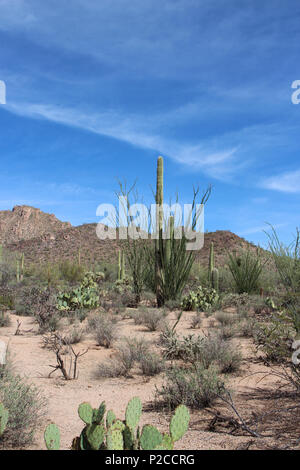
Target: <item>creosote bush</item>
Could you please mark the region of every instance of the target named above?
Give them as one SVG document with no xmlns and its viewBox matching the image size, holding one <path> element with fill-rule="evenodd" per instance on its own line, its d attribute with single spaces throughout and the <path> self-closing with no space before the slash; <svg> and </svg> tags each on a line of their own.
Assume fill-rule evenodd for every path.
<svg viewBox="0 0 300 470">
<path fill-rule="evenodd" d="M 9 314 L 0 311 L 0 327 L 7 327 L 11 325 L 11 319 L 9 315 Z"/>
<path fill-rule="evenodd" d="M 140 358 L 139 364 L 143 375 L 148 376 L 154 376 L 160 373 L 165 369 L 165 365 L 164 361 L 161 356 L 156 353 L 147 353 Z"/>
<path fill-rule="evenodd" d="M 88 331 L 92 332 L 96 340 L 98 345 L 103 346 L 106 348 L 110 348 L 113 342 L 116 338 L 116 325 L 117 319 L 116 317 L 100 314 L 101 315 L 96 315 L 88 319 Z"/>
<path fill-rule="evenodd" d="M 14 373 L 7 366 L 2 372 L 0 378 L 0 400 L 9 412 L 9 418 L 6 430 L 0 441 L 0 448 L 22 448 L 31 444 L 43 418 L 45 414 L 46 406 L 46 402 L 36 387 L 27 384 L 24 379 Z"/>
<path fill-rule="evenodd" d="M 193 369 L 184 369 L 177 367 L 172 368 L 166 371 L 166 375 L 165 384 L 159 389 L 156 390 L 156 397 L 173 410 L 180 402 L 192 408 L 199 409 L 213 405 L 218 396 L 222 396 L 224 392 L 224 381 L 219 377 L 216 369 L 212 368 L 207 369 L 197 363 Z"/>
</svg>

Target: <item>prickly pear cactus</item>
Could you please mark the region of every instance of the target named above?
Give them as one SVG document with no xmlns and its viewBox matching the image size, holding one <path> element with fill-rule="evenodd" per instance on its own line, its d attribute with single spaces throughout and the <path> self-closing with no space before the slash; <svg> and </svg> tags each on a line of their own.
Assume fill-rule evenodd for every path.
<svg viewBox="0 0 300 470">
<path fill-rule="evenodd" d="M 152 450 L 157 448 L 161 444 L 163 440 L 163 436 L 162 435 L 154 426 L 150 425 L 145 425 L 142 430 L 142 432 L 140 440 L 141 448 L 144 450 Z"/>
<path fill-rule="evenodd" d="M 127 426 L 132 430 L 134 430 L 137 428 L 142 412 L 142 404 L 139 398 L 137 397 L 133 397 L 129 402 L 126 409 L 125 417 Z"/>
<path fill-rule="evenodd" d="M 176 409 L 174 415 L 171 420 L 170 425 L 170 434 L 173 441 L 175 442 L 181 439 L 188 429 L 190 417 L 189 412 L 186 406 L 184 405 L 179 405 Z"/>
<path fill-rule="evenodd" d="M 107 449 L 110 450 L 124 450 L 124 444 L 122 431 L 119 429 L 109 429 L 107 435 Z"/>
<path fill-rule="evenodd" d="M 44 433 L 44 439 L 48 450 L 59 450 L 60 446 L 60 432 L 58 428 L 55 424 L 49 424 L 46 428 L 45 432 Z"/>
<path fill-rule="evenodd" d="M 172 450 L 174 446 L 174 442 L 180 439 L 188 429 L 189 419 L 189 413 L 187 409 L 184 405 L 180 405 L 176 410 L 170 424 L 170 434 L 161 434 L 153 425 L 144 425 L 141 432 L 138 426 L 142 411 L 142 403 L 138 397 L 134 397 L 129 402 L 127 406 L 124 421 L 117 419 L 113 411 L 109 409 L 105 418 L 106 407 L 103 401 L 98 409 L 93 409 L 89 403 L 82 403 L 78 409 L 78 414 L 85 424 L 80 436 L 73 439 L 71 447 L 72 450 L 166 450 Z M 58 450 L 60 445 L 60 434 L 58 429 L 55 424 L 50 424 L 46 429 L 44 435 L 47 449 L 52 450 Z M 3 409 L 0 404 L 0 425 L 1 423 L 1 412 Z"/>
<path fill-rule="evenodd" d="M 94 411 L 92 407 L 89 403 L 83 403 L 79 405 L 78 412 L 79 416 L 85 424 L 92 424 Z"/>
<path fill-rule="evenodd" d="M 93 424 L 89 424 L 85 429 L 85 436 L 92 451 L 93 450 L 99 450 L 104 440 L 105 436 L 105 428 L 103 425 Z"/>
</svg>

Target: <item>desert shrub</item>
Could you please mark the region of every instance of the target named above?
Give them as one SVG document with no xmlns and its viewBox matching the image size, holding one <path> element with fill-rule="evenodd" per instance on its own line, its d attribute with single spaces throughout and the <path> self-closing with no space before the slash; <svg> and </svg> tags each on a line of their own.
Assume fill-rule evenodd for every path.
<svg viewBox="0 0 300 470">
<path fill-rule="evenodd" d="M 179 337 L 174 331 L 168 330 L 164 330 L 161 336 L 161 343 L 164 349 L 163 353 L 165 358 L 169 360 L 172 359 L 180 359 L 185 361 L 192 362 L 198 361 L 202 354 L 204 337 L 197 335 L 190 335 Z"/>
<path fill-rule="evenodd" d="M 239 254 L 235 252 L 234 254 L 228 253 L 228 257 L 227 264 L 230 271 L 232 275 L 235 285 L 236 291 L 241 294 L 242 293 L 252 293 L 258 290 L 259 286 L 259 281 L 260 277 L 263 267 L 263 263 L 258 249 L 256 253 L 254 253 L 249 249 L 245 250 L 241 250 Z"/>
<path fill-rule="evenodd" d="M 202 319 L 200 313 L 196 313 L 192 318 L 191 323 L 191 328 L 194 329 L 200 328 L 202 324 Z"/>
<path fill-rule="evenodd" d="M 240 353 L 230 348 L 226 349 L 228 350 L 225 349 L 223 353 L 219 358 L 218 362 L 218 366 L 221 373 L 226 374 L 232 373 L 236 372 L 240 370 L 242 361 L 242 357 Z"/>
<path fill-rule="evenodd" d="M 225 295 L 222 298 L 221 304 L 223 308 L 234 307 L 238 309 L 241 307 L 248 307 L 250 304 L 250 295 L 247 293 L 243 293 L 239 294 L 235 293 L 229 293 Z"/>
<path fill-rule="evenodd" d="M 21 299 L 19 297 L 17 311 L 20 314 L 26 314 L 34 317 L 39 326 L 39 332 L 43 333 L 47 331 L 56 331 L 59 326 L 60 318 L 59 313 L 56 307 L 56 290 L 51 288 L 42 289 L 33 287 L 23 290 L 21 296 L 24 300 L 23 306 L 20 305 Z"/>
<path fill-rule="evenodd" d="M 142 325 L 143 325 L 150 331 L 155 331 L 161 326 L 164 319 L 166 318 L 167 314 L 166 310 L 162 309 L 148 309 L 148 310 L 144 312 Z"/>
<path fill-rule="evenodd" d="M 81 265 L 72 261 L 68 260 L 63 260 L 59 265 L 59 270 L 60 278 L 68 282 L 73 283 L 81 282 L 83 280 L 85 272 L 85 268 Z"/>
<path fill-rule="evenodd" d="M 295 336 L 295 332 L 291 325 L 287 323 L 282 318 L 274 316 L 269 323 L 257 323 L 254 329 L 253 336 L 255 345 L 257 346 L 257 349 L 262 351 L 269 362 L 281 362 L 290 358 L 292 350 L 291 346 Z"/>
<path fill-rule="evenodd" d="M 95 378 L 111 378 L 123 376 L 128 377 L 130 372 L 133 367 L 135 363 L 135 359 L 130 348 L 126 345 L 121 345 L 118 350 L 115 356 L 105 362 L 98 365 L 95 374 Z"/>
<path fill-rule="evenodd" d="M 148 304 L 147 305 L 151 307 L 155 307 L 156 305 L 156 297 L 154 292 L 148 291 L 144 291 L 142 294 L 142 301 L 143 301 Z"/>
<path fill-rule="evenodd" d="M 242 319 L 237 325 L 237 331 L 240 336 L 248 338 L 253 337 L 254 332 L 256 327 L 256 323 L 255 320 L 251 319 Z"/>
<path fill-rule="evenodd" d="M 120 296 L 121 302 L 121 304 L 123 307 L 136 308 L 138 304 L 136 297 L 136 294 L 130 290 L 126 289 Z"/>
<path fill-rule="evenodd" d="M 112 344 L 116 337 L 116 318 L 111 316 L 104 315 L 99 315 L 88 318 L 88 331 L 92 332 L 96 340 L 98 345 L 103 346 L 106 348 L 110 348 Z"/>
<path fill-rule="evenodd" d="M 133 312 L 130 312 L 130 317 L 134 320 L 134 324 L 137 325 L 142 325 L 144 320 L 145 313 L 145 309 L 143 308 L 142 310 L 141 308 Z"/>
<path fill-rule="evenodd" d="M 64 343 L 69 345 L 72 344 L 76 344 L 80 342 L 83 338 L 83 329 L 78 326 L 74 326 L 73 328 L 66 333 L 63 337 L 63 341 Z"/>
<path fill-rule="evenodd" d="M 240 366 L 242 358 L 239 352 L 235 350 L 231 344 L 224 340 L 223 336 L 218 333 L 206 336 L 202 339 L 201 348 L 201 352 L 194 359 L 198 361 L 204 366 L 202 367 L 208 368 L 213 365 L 213 366 L 217 367 L 220 372 L 225 373 L 234 372 L 238 370 Z"/>
<path fill-rule="evenodd" d="M 9 293 L 5 293 L 5 294 L 0 295 L 0 306 L 2 306 L 7 309 L 10 310 L 14 309 L 14 300 L 13 295 Z"/>
<path fill-rule="evenodd" d="M 81 323 L 86 319 L 88 315 L 88 311 L 85 309 L 77 309 L 69 314 L 68 316 L 70 323 L 71 324 L 78 321 Z"/>
<path fill-rule="evenodd" d="M 237 319 L 234 315 L 224 312 L 220 311 L 215 314 L 215 317 L 222 326 L 231 326 L 235 324 L 237 320 Z"/>
<path fill-rule="evenodd" d="M 170 369 L 166 371 L 166 377 L 165 384 L 156 393 L 158 398 L 159 398 L 171 409 L 182 403 L 192 408 L 199 409 L 211 406 L 213 405 L 218 396 L 223 395 L 224 391 L 224 383 L 218 375 L 217 371 L 213 368 L 206 369 L 202 366 L 198 364 L 192 369 L 184 369 L 176 367 Z"/>
<path fill-rule="evenodd" d="M 217 294 L 216 290 L 199 286 L 196 291 L 190 291 L 187 295 L 183 297 L 181 305 L 182 309 L 186 311 L 193 311 L 197 310 L 202 311 L 206 311 L 210 309 L 218 302 L 219 298 L 218 294 Z"/>
<path fill-rule="evenodd" d="M 155 353 L 147 353 L 140 358 L 139 363 L 143 375 L 150 376 L 154 376 L 160 373 L 165 369 L 165 365 L 163 360 L 160 355 L 159 355 Z"/>
<path fill-rule="evenodd" d="M 218 332 L 221 338 L 225 340 L 228 340 L 232 338 L 236 335 L 236 325 L 234 326 L 230 325 L 221 325 Z"/>
<path fill-rule="evenodd" d="M 6 327 L 10 326 L 11 322 L 11 318 L 10 318 L 9 314 L 0 311 L 0 327 Z"/>
<path fill-rule="evenodd" d="M 171 311 L 177 310 L 181 308 L 181 301 L 177 299 L 178 300 L 167 300 L 169 301 L 165 302 L 164 307 Z"/>
<path fill-rule="evenodd" d="M 23 378 L 9 371 L 5 371 L 1 376 L 0 381 L 0 399 L 9 413 L 9 419 L 6 430 L 1 441 L 0 446 L 6 449 L 11 447 L 14 448 L 21 448 L 33 443 L 34 436 L 40 425 L 42 419 L 45 413 L 45 400 L 41 395 L 37 388 L 26 383 Z"/>
<path fill-rule="evenodd" d="M 164 349 L 163 354 L 166 359 L 180 359 L 188 363 L 194 364 L 197 363 L 201 364 L 204 368 L 208 368 L 213 365 L 218 368 L 222 372 L 232 372 L 238 370 L 241 363 L 241 357 L 239 353 L 233 349 L 231 345 L 219 334 L 204 336 L 199 336 L 191 335 L 180 337 L 175 333 L 174 333 L 164 337 L 163 348 Z"/>
<path fill-rule="evenodd" d="M 143 337 L 142 339 L 132 338 L 124 338 L 125 343 L 126 345 L 129 349 L 132 357 L 134 361 L 138 361 L 139 362 L 147 353 L 148 355 L 150 345 L 148 341 L 146 341 Z"/>
<path fill-rule="evenodd" d="M 130 313 L 131 318 L 133 318 L 135 325 L 143 325 L 150 331 L 155 331 L 162 326 L 163 322 L 167 315 L 166 310 L 162 309 L 148 309 L 144 307 L 140 307 L 137 311 Z"/>
</svg>

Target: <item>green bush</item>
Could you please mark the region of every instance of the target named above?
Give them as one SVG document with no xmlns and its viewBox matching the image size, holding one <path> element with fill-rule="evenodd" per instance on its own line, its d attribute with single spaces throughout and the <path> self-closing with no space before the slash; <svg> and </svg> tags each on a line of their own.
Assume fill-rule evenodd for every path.
<svg viewBox="0 0 300 470">
<path fill-rule="evenodd" d="M 154 376 L 160 373 L 165 369 L 165 365 L 163 360 L 160 355 L 159 355 L 155 353 L 148 353 L 146 354 L 141 356 L 139 362 L 140 367 L 143 374 L 143 375 L 150 376 Z"/>
<path fill-rule="evenodd" d="M 161 399 L 171 409 L 182 403 L 192 408 L 199 409 L 212 406 L 218 397 L 223 395 L 224 391 L 224 383 L 218 375 L 216 369 L 212 368 L 206 369 L 198 363 L 192 370 L 175 367 L 166 371 L 166 381 L 162 388 L 157 391 L 157 397 Z"/>
<path fill-rule="evenodd" d="M 290 324 L 285 321 L 287 320 L 279 316 L 277 317 L 274 316 L 269 323 L 256 324 L 253 334 L 254 342 L 257 347 L 257 349 L 262 351 L 269 362 L 284 362 L 291 357 L 292 351 L 291 346 L 295 336 L 295 331 Z"/>
<path fill-rule="evenodd" d="M 45 408 L 46 404 L 45 400 L 41 395 L 37 388 L 31 385 L 26 384 L 23 378 L 9 371 L 5 370 L 0 379 L 0 400 L 9 412 L 9 419 L 6 428 L 6 430 L 1 439 L 0 444 L 1 448 L 22 448 L 32 443 L 36 432 L 40 426 L 41 420 L 45 414 Z"/>
<path fill-rule="evenodd" d="M 4 312 L 1 312 L 0 310 L 0 327 L 6 327 L 10 326 L 11 322 L 11 319 L 9 315 Z"/>
<path fill-rule="evenodd" d="M 69 260 L 63 260 L 59 265 L 59 274 L 60 278 L 68 282 L 73 283 L 80 282 L 84 279 L 85 270 L 84 266 L 80 265 L 79 264 Z"/>
<path fill-rule="evenodd" d="M 12 295 L 8 294 L 3 294 L 5 295 L 0 295 L 0 306 L 6 307 L 9 310 L 13 310 L 14 308 L 14 299 Z"/>
<path fill-rule="evenodd" d="M 232 254 L 228 253 L 228 257 L 227 264 L 230 271 L 232 275 L 235 285 L 236 290 L 239 294 L 246 293 L 251 293 L 257 291 L 259 287 L 259 281 L 261 273 L 262 273 L 263 265 L 259 251 L 255 254 L 249 249 L 245 250 L 241 250 L 239 254 L 236 253 Z"/>
<path fill-rule="evenodd" d="M 110 348 L 112 344 L 116 337 L 116 317 L 109 316 L 102 314 L 95 316 L 91 317 L 88 321 L 88 330 L 93 333 L 98 345 L 106 348 Z"/>
</svg>

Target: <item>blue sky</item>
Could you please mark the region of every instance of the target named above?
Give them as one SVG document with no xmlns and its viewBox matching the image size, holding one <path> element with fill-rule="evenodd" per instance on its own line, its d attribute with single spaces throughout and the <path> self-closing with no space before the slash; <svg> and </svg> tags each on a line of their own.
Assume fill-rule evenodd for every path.
<svg viewBox="0 0 300 470">
<path fill-rule="evenodd" d="M 300 105 L 291 104 L 292 82 L 300 79 L 300 3 L 294 0 L 163 0 L 69 0 L 0 0 L 0 79 L 6 82 L 8 103 L 0 106 L 0 145 L 1 167 L 0 209 L 9 209 L 18 204 L 33 205 L 75 225 L 96 221 L 97 204 L 113 202 L 118 178 L 132 182 L 137 178 L 137 186 L 145 201 L 150 201 L 155 179 L 155 165 L 158 154 L 165 156 L 165 193 L 167 199 L 178 191 L 182 202 L 190 202 L 193 185 L 213 185 L 212 195 L 206 207 L 205 224 L 207 230 L 230 230 L 254 242 L 265 243 L 265 222 L 273 224 L 284 241 L 290 241 L 299 223 L 300 181 Z"/>
</svg>

